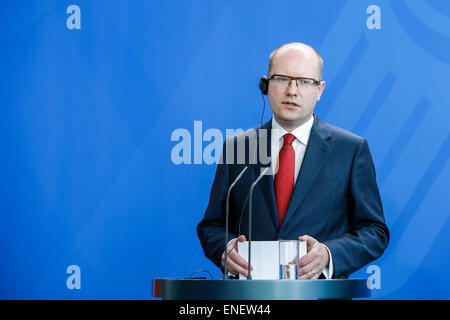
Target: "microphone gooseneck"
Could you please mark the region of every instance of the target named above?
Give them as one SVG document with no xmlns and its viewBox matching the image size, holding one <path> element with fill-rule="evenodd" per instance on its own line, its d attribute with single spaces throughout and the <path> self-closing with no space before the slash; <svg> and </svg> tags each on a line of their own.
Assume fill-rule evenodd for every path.
<svg viewBox="0 0 450 320">
<path fill-rule="evenodd" d="M 238 175 L 230 186 L 227 193 L 226 203 L 225 232 L 225 260 L 224 265 L 225 263 L 224 269 L 224 273 L 223 280 L 227 280 L 228 270 L 228 238 L 229 218 L 229 200 L 230 194 L 232 189 L 235 185 L 241 178 L 246 170 L 247 170 L 248 166 L 246 166 Z"/>
<path fill-rule="evenodd" d="M 252 231 L 252 196 L 253 190 L 256 185 L 266 174 L 271 168 L 270 166 L 263 170 L 259 176 L 251 186 L 250 188 L 249 197 L 249 231 L 248 236 L 249 234 L 248 247 L 248 273 L 247 280 L 252 280 L 251 273 L 251 251 Z"/>
</svg>

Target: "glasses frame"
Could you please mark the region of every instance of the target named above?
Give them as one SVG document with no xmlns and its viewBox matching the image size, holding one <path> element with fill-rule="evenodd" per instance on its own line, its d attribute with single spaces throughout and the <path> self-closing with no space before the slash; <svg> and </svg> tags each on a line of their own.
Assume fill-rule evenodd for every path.
<svg viewBox="0 0 450 320">
<path fill-rule="evenodd" d="M 295 77 L 279 74 L 273 74 L 268 77 L 268 80 L 274 80 L 274 77 L 279 76 L 279 77 L 283 77 L 291 79 L 291 80 L 288 85 L 289 86 L 292 81 L 295 80 L 295 81 L 297 88 L 301 88 L 301 85 L 298 84 L 297 80 L 313 80 L 314 82 L 313 84 L 317 86 L 318 86 L 321 84 L 322 80 L 317 80 L 313 78 L 305 77 Z"/>
</svg>

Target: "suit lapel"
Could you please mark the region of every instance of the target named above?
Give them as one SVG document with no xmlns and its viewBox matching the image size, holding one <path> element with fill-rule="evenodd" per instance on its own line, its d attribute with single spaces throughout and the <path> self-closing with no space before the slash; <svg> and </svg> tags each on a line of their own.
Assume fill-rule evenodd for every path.
<svg viewBox="0 0 450 320">
<path fill-rule="evenodd" d="M 306 194 L 307 193 L 320 172 L 331 150 L 329 140 L 331 136 L 327 128 L 325 123 L 316 116 L 312 127 L 308 144 L 303 161 L 289 205 L 283 222 L 283 226 L 287 224 L 294 214 Z"/>
</svg>

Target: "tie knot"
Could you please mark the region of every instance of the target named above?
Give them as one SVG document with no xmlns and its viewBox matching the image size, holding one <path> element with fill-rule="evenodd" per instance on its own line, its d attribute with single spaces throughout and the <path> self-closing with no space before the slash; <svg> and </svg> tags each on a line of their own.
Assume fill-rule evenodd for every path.
<svg viewBox="0 0 450 320">
<path fill-rule="evenodd" d="M 289 144 L 290 146 L 295 139 L 295 136 L 289 133 L 288 133 L 284 135 L 284 145 Z"/>
</svg>

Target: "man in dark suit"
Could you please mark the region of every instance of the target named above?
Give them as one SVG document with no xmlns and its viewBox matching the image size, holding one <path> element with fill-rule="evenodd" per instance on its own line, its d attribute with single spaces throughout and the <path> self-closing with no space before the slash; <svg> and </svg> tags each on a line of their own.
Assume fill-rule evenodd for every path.
<svg viewBox="0 0 450 320">
<path fill-rule="evenodd" d="M 228 272 L 247 275 L 248 263 L 238 254 L 236 241 L 246 241 L 248 226 L 248 193 L 251 185 L 259 175 L 264 165 L 261 155 L 265 149 L 274 174 L 263 177 L 255 188 L 253 194 L 252 240 L 300 239 L 307 242 L 308 253 L 300 260 L 299 279 L 344 278 L 381 255 L 389 243 L 389 234 L 384 218 L 382 205 L 378 190 L 373 162 L 366 139 L 321 121 L 313 111 L 325 88 L 325 83 L 322 79 L 323 62 L 316 50 L 302 43 L 291 43 L 279 47 L 270 56 L 268 76 L 261 79 L 260 86 L 263 94 L 267 94 L 274 117 L 262 126 L 254 129 L 255 135 L 247 133 L 230 138 L 226 141 L 211 191 L 210 200 L 204 216 L 196 229 L 206 256 L 220 268 L 224 268 L 225 202 L 228 188 L 245 166 L 249 167 L 232 190 L 230 197 L 229 241 Z M 256 153 L 258 160 L 253 165 L 251 159 Z M 256 144 L 257 148 L 251 152 L 251 146 Z M 239 152 L 244 149 L 244 156 Z"/>
</svg>

